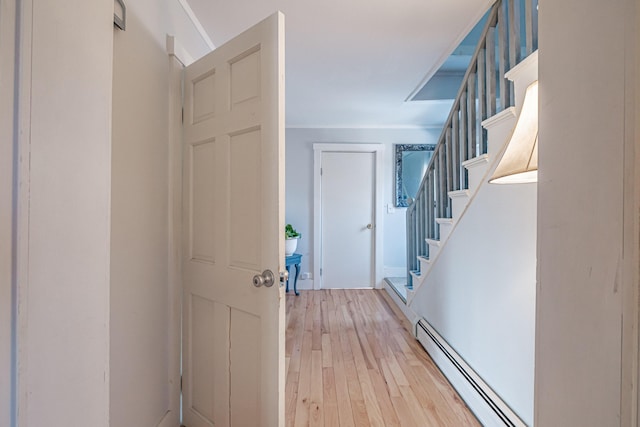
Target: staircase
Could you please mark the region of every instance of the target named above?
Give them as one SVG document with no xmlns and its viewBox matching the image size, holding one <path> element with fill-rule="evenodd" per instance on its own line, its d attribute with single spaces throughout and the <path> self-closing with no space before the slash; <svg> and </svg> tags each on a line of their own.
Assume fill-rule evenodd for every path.
<svg viewBox="0 0 640 427">
<path fill-rule="evenodd" d="M 462 216 L 468 204 L 500 156 L 509 133 L 515 124 L 515 92 L 513 83 L 508 77 L 507 72 L 533 53 L 537 46 L 537 0 L 497 0 L 489 12 L 486 24 L 443 129 L 415 199 L 406 212 L 407 240 L 407 277 L 406 290 L 397 290 L 404 300 L 409 303 L 435 261 L 440 250 Z M 521 28 L 521 21 L 526 24 Z"/>
<path fill-rule="evenodd" d="M 508 144 L 527 85 L 537 79 L 537 0 L 497 0 L 488 13 L 488 19 L 416 196 L 406 212 L 407 252 L 407 281 L 403 288 L 387 285 L 388 293 L 415 327 L 416 337 L 484 426 L 524 426 L 533 422 L 533 352 L 535 309 L 535 236 L 536 187 L 499 186 L 487 183 Z M 522 350 L 504 352 L 512 345 Z M 501 261 L 494 263 L 493 255 Z"/>
</svg>

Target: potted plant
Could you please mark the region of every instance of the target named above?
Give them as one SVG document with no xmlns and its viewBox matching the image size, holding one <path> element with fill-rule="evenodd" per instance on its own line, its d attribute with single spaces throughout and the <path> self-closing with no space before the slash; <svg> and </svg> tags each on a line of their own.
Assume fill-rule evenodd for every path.
<svg viewBox="0 0 640 427">
<path fill-rule="evenodd" d="M 287 224 L 285 228 L 285 256 L 289 256 L 293 254 L 297 247 L 298 240 L 302 235 L 296 231 L 291 224 Z"/>
</svg>

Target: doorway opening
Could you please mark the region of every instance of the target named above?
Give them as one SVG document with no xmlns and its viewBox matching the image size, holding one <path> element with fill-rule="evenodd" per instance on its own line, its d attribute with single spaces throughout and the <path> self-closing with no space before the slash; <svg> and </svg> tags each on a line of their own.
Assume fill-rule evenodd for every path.
<svg viewBox="0 0 640 427">
<path fill-rule="evenodd" d="M 314 237 L 314 277 L 320 278 L 314 282 L 314 289 L 329 288 L 371 288 L 380 286 L 383 274 L 382 225 L 382 164 L 383 144 L 318 144 L 313 144 L 314 154 Z"/>
</svg>

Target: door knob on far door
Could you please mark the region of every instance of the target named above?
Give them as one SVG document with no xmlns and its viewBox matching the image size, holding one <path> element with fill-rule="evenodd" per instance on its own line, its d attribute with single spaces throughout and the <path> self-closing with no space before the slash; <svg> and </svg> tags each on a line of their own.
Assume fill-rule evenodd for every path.
<svg viewBox="0 0 640 427">
<path fill-rule="evenodd" d="M 370 230 L 374 227 L 373 226 L 370 222 L 369 224 L 367 224 L 366 228 Z"/>
<path fill-rule="evenodd" d="M 258 274 L 253 277 L 253 284 L 255 287 L 259 287 L 263 286 L 267 287 L 271 287 L 274 283 L 275 282 L 273 273 L 269 270 L 265 270 L 262 274 Z"/>
</svg>

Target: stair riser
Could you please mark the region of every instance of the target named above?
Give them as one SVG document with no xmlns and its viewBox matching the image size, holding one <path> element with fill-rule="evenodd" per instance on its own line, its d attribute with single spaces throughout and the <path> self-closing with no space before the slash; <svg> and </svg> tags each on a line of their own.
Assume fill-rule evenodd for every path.
<svg viewBox="0 0 640 427">
<path fill-rule="evenodd" d="M 452 230 L 453 225 L 450 223 L 441 223 L 443 224 L 439 224 L 440 236 L 440 240 L 444 242 L 445 241 L 446 241 Z"/>
<path fill-rule="evenodd" d="M 466 197 L 455 197 L 457 198 L 452 198 L 452 217 L 456 220 L 460 218 L 470 198 Z"/>
<path fill-rule="evenodd" d="M 489 127 L 487 136 L 488 140 L 488 154 L 493 157 L 501 155 L 516 123 L 516 118 L 512 116 L 507 116 L 505 119 Z"/>
<path fill-rule="evenodd" d="M 420 258 L 419 261 L 420 269 L 422 278 L 423 277 L 425 277 L 429 270 L 431 266 L 431 264 L 429 261 L 422 258 Z"/>
<path fill-rule="evenodd" d="M 468 169 L 468 189 L 473 195 L 478 188 L 482 182 L 484 178 L 487 171 L 488 165 L 489 164 L 485 163 L 480 165 L 475 165 Z"/>
</svg>

